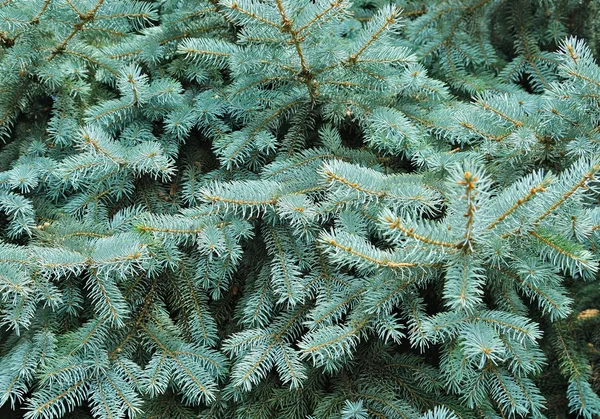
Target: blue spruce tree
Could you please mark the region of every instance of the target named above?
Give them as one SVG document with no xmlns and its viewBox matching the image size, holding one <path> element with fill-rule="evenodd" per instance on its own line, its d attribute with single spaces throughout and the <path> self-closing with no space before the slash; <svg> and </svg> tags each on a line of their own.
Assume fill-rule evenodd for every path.
<svg viewBox="0 0 600 419">
<path fill-rule="evenodd" d="M 406 419 L 594 418 L 600 416 L 600 313 L 597 301 L 600 234 L 600 79 L 597 2 L 570 0 L 443 0 L 439 1 L 309 0 L 0 0 L 0 399 L 0 416 L 33 419 L 81 418 Z"/>
</svg>

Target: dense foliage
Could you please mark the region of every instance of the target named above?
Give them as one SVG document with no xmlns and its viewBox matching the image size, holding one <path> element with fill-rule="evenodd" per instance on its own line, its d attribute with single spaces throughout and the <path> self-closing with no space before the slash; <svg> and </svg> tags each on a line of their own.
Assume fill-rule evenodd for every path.
<svg viewBox="0 0 600 419">
<path fill-rule="evenodd" d="M 441 419 L 579 417 L 589 419 L 600 416 L 600 329 L 598 275 L 600 235 L 600 68 L 595 60 L 600 46 L 600 3 L 580 0 L 463 0 L 382 2 L 370 0 L 0 0 L 0 414 L 36 419 L 73 418 L 338 418 Z"/>
</svg>

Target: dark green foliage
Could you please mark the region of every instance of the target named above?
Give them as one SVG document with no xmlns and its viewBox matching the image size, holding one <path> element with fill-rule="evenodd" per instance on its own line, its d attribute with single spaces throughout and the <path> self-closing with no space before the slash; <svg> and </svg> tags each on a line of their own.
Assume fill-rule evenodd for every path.
<svg viewBox="0 0 600 419">
<path fill-rule="evenodd" d="M 0 415 L 34 418 L 138 418 L 441 419 L 579 417 L 589 419 L 600 416 L 600 313 L 597 301 L 600 234 L 600 68 L 597 63 L 600 6 L 594 1 L 509 0 L 385 1 L 309 0 L 0 0 Z"/>
</svg>

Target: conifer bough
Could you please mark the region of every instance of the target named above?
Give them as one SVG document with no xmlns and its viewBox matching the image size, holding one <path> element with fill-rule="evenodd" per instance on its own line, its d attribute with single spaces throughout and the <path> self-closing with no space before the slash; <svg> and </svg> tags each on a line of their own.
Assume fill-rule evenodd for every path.
<svg viewBox="0 0 600 419">
<path fill-rule="evenodd" d="M 600 6 L 595 2 L 531 0 L 356 1 L 336 0 L 0 0 L 0 416 L 31 419 L 94 418 L 484 419 L 600 416 L 598 282 L 600 234 L 600 68 L 597 63 Z"/>
</svg>

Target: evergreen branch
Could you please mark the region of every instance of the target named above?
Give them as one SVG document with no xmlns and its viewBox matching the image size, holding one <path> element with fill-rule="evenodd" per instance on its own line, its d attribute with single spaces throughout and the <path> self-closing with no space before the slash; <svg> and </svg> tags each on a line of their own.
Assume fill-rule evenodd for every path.
<svg viewBox="0 0 600 419">
<path fill-rule="evenodd" d="M 5 0 L 0 3 L 0 8 L 2 8 L 6 6 L 15 1 L 16 0 Z M 48 2 L 51 0 L 47 0 Z"/>
<path fill-rule="evenodd" d="M 501 136 L 496 136 L 492 134 L 487 133 L 473 126 L 473 124 L 462 121 L 459 123 L 464 127 L 468 129 L 485 138 L 499 142 L 503 140 L 511 134 L 511 132 L 507 132 L 507 133 Z"/>
<path fill-rule="evenodd" d="M 25 415 L 26 418 L 38 418 L 44 416 L 44 411 L 50 407 L 51 405 L 72 394 L 76 390 L 81 387 L 85 384 L 85 380 L 80 380 L 65 390 L 37 407 Z"/>
<path fill-rule="evenodd" d="M 52 1 L 53 0 L 45 0 L 43 5 L 42 6 L 42 7 L 36 16 L 32 19 L 31 23 L 35 23 L 39 22 L 39 20 L 45 12 L 48 7 Z M 4 4 L 5 4 L 9 2 L 5 2 Z"/>
<path fill-rule="evenodd" d="M 80 22 L 74 25 L 74 27 L 70 34 L 57 46 L 54 49 L 51 53 L 45 60 L 49 61 L 53 60 L 58 54 L 63 52 L 70 40 L 82 30 L 83 26 L 94 19 L 97 11 L 104 2 L 104 0 L 98 0 L 95 6 L 83 15 L 80 15 Z"/>
<path fill-rule="evenodd" d="M 295 75 L 297 74 L 297 69 L 294 69 L 294 68 L 275 61 L 270 61 L 262 58 L 258 60 L 259 63 L 265 66 L 275 66 L 283 69 Z"/>
<path fill-rule="evenodd" d="M 369 312 L 374 313 L 379 312 L 379 308 L 390 300 L 396 295 L 400 293 L 404 290 L 411 285 L 415 284 L 417 280 L 417 277 L 414 277 L 408 281 L 403 282 L 397 287 L 389 292 L 382 298 L 378 299 L 374 306 L 369 308 Z"/>
<path fill-rule="evenodd" d="M 79 17 L 81 19 L 85 19 L 85 15 L 79 11 L 75 5 L 73 4 L 71 0 L 65 0 L 70 7 L 74 10 Z M 49 3 L 49 0 L 48 2 L 45 3 Z"/>
<path fill-rule="evenodd" d="M 118 359 L 118 355 L 122 350 L 122 349 L 129 341 L 134 335 L 140 327 L 142 323 L 150 312 L 155 294 L 156 288 L 156 279 L 151 284 L 150 288 L 147 294 L 146 294 L 142 303 L 142 307 L 138 314 L 135 322 L 129 330 L 126 336 L 121 340 L 119 344 L 115 346 L 114 350 L 109 353 L 109 358 L 114 360 Z"/>
<path fill-rule="evenodd" d="M 94 116 L 92 116 L 92 120 L 94 121 L 98 121 L 109 115 L 118 113 L 121 111 L 131 108 L 131 106 L 135 103 L 120 103 L 118 107 L 114 107 Z M 94 145 L 94 143 L 90 141 L 90 144 Z"/>
<path fill-rule="evenodd" d="M 215 397 L 212 391 L 205 387 L 188 367 L 178 359 L 177 354 L 168 349 L 147 327 L 142 324 L 141 323 L 141 327 L 156 344 L 160 347 L 164 354 L 168 355 L 181 369 L 192 381 L 204 396 L 207 401 L 212 401 Z"/>
<path fill-rule="evenodd" d="M 81 340 L 78 345 L 73 348 L 68 354 L 62 358 L 65 359 L 73 355 L 82 348 L 86 347 L 86 346 L 95 335 L 96 333 L 101 327 L 104 323 L 108 321 L 109 317 L 110 316 L 106 315 L 100 318 L 95 320 L 94 327 L 90 329 L 86 335 Z"/>
<path fill-rule="evenodd" d="M 522 279 L 516 274 L 505 269 L 498 267 L 494 265 L 485 265 L 491 267 L 508 276 L 523 286 L 532 290 L 537 295 L 541 296 L 546 301 L 553 307 L 558 310 L 562 307 L 555 301 L 546 293 L 541 290 L 540 288 L 529 282 L 527 282 Z"/>
<path fill-rule="evenodd" d="M 371 85 L 347 81 L 329 80 L 324 80 L 320 82 L 320 84 L 325 85 L 329 85 L 340 86 L 348 88 L 359 88 L 367 90 L 377 90 L 375 86 Z"/>
<path fill-rule="evenodd" d="M 486 313 L 475 315 L 475 320 L 481 321 L 485 323 L 488 323 L 517 332 L 523 336 L 527 337 L 532 341 L 534 341 L 540 337 L 540 333 L 535 328 L 531 327 L 520 326 L 516 324 L 501 320 L 493 317 L 489 315 L 489 311 L 486 316 Z M 531 326 L 531 324 L 527 324 L 527 326 Z"/>
<path fill-rule="evenodd" d="M 259 200 L 244 200 L 238 199 L 224 198 L 217 196 L 204 194 L 203 196 L 207 201 L 214 202 L 229 204 L 233 204 L 241 206 L 245 205 L 254 206 L 272 205 L 277 204 L 278 198 L 271 199 L 258 201 Z"/>
<path fill-rule="evenodd" d="M 23 405 L 26 419 L 54 419 L 64 415 L 171 417 L 243 417 L 447 419 L 544 416 L 578 415 L 585 419 L 600 415 L 600 399 L 593 390 L 597 309 L 578 307 L 595 299 L 589 281 L 597 276 L 600 212 L 597 207 L 600 137 L 600 71 L 591 48 L 573 37 L 561 42 L 557 55 L 547 50 L 559 36 L 577 29 L 572 17 L 581 17 L 588 35 L 597 17 L 574 0 L 521 8 L 521 1 L 459 0 L 424 6 L 409 4 L 409 13 L 383 0 L 196 0 L 192 2 L 132 0 L 0 0 L 0 134 L 7 142 L 0 150 L 0 210 L 6 218 L 0 238 L 0 404 Z M 538 377 L 556 357 L 560 374 L 538 389 Z M 422 355 L 401 355 L 404 338 Z M 554 388 L 566 394 L 566 403 L 557 405 Z"/>
<path fill-rule="evenodd" d="M 480 98 L 478 98 L 476 102 L 486 110 L 488 110 L 508 121 L 512 124 L 517 128 L 519 128 L 523 126 L 523 122 L 515 120 L 501 111 L 491 106 L 486 103 Z"/>
<path fill-rule="evenodd" d="M 95 16 L 96 21 L 97 20 L 104 19 L 125 18 L 143 18 L 147 19 L 151 17 L 149 13 L 114 13 L 116 14 L 103 15 L 99 15 Z"/>
<path fill-rule="evenodd" d="M 385 267 L 394 269 L 398 268 L 415 267 L 420 266 L 419 264 L 410 262 L 397 262 L 391 261 L 387 259 L 378 259 L 365 254 L 359 252 L 350 247 L 337 242 L 334 238 L 330 238 L 329 240 L 323 241 L 327 244 L 350 254 L 359 258 L 367 261 L 380 267 Z"/>
<path fill-rule="evenodd" d="M 336 336 L 318 344 L 304 348 L 303 347 L 302 351 L 307 354 L 311 354 L 320 350 L 328 346 L 331 346 L 346 339 L 350 337 L 355 337 L 357 330 L 356 328 L 350 328 L 344 333 Z"/>
<path fill-rule="evenodd" d="M 300 60 L 301 68 L 300 77 L 303 78 L 312 102 L 317 96 L 312 80 L 311 70 L 307 62 L 301 43 L 302 37 L 299 36 L 298 31 L 293 29 L 293 20 L 289 19 L 284 8 L 281 0 L 275 0 L 277 7 L 282 19 L 281 31 L 289 34 L 292 39 L 296 52 Z"/>
<path fill-rule="evenodd" d="M 175 355 L 185 355 L 202 360 L 202 361 L 210 364 L 214 367 L 218 369 L 224 367 L 216 361 L 200 354 L 195 352 L 185 351 L 173 351 L 174 356 Z"/>
<path fill-rule="evenodd" d="M 240 144 L 236 148 L 233 153 L 230 153 L 226 158 L 226 166 L 232 165 L 234 161 L 252 141 L 262 130 L 268 126 L 270 122 L 286 112 L 286 111 L 303 102 L 301 98 L 300 100 L 295 100 L 277 109 L 266 118 L 259 124 L 255 127 L 252 130 L 247 136 L 247 138 Z"/>
<path fill-rule="evenodd" d="M 600 81 L 595 80 L 580 73 L 572 70 L 568 70 L 567 73 L 568 74 L 581 79 L 598 87 L 600 87 Z"/>
<path fill-rule="evenodd" d="M 407 236 L 424 243 L 438 246 L 454 248 L 460 247 L 457 244 L 443 241 L 436 240 L 426 236 L 424 236 L 414 233 L 414 228 L 408 228 L 402 225 L 402 221 L 400 217 L 392 218 L 387 216 L 383 219 L 389 224 L 388 227 L 390 229 L 396 229 L 400 231 Z"/>
<path fill-rule="evenodd" d="M 321 315 L 311 321 L 313 328 L 319 326 L 323 321 L 329 317 L 334 313 L 342 308 L 342 307 L 347 306 L 354 300 L 361 296 L 366 290 L 366 288 L 358 288 L 356 291 L 348 295 L 347 297 L 340 301 L 324 312 L 319 314 Z"/>
<path fill-rule="evenodd" d="M 301 371 L 296 372 L 296 369 L 291 360 L 286 352 L 286 348 L 280 341 L 279 346 L 284 360 L 287 367 L 287 372 L 291 373 L 291 379 L 292 383 L 301 383 L 301 378 L 305 378 L 303 373 L 299 372 Z"/>
<path fill-rule="evenodd" d="M 593 272 L 596 272 L 598 268 L 596 261 L 590 258 L 586 258 L 575 253 L 567 248 L 568 244 L 567 242 L 557 242 L 554 236 L 555 241 L 551 240 L 554 237 L 545 237 L 533 230 L 528 233 L 534 237 L 560 254 L 574 261 L 578 264 L 579 271 L 583 274 L 581 267 L 585 268 Z M 588 256 L 587 252 L 583 254 L 581 247 L 575 247 L 574 250 L 578 250 L 581 254 Z M 563 268 L 570 268 L 563 263 L 557 263 Z"/>
<path fill-rule="evenodd" d="M 299 308 L 290 318 L 283 327 L 280 328 L 277 332 L 272 335 L 276 342 L 280 342 L 283 337 L 290 329 L 297 320 L 301 317 L 309 310 L 309 306 L 306 305 Z"/>
<path fill-rule="evenodd" d="M 394 404 L 383 398 L 374 395 L 363 393 L 354 393 L 355 396 L 369 400 L 373 400 L 379 403 L 384 406 L 386 406 L 400 417 L 404 419 L 409 419 L 409 416 L 406 415 L 403 410 L 398 408 Z M 387 416 L 383 416 L 382 412 L 380 418 L 384 418 Z"/>
<path fill-rule="evenodd" d="M 277 234 L 274 229 L 269 229 L 272 238 L 277 251 L 276 253 L 282 268 L 282 277 L 284 280 L 288 302 L 295 300 L 292 289 L 292 283 L 294 279 L 288 268 L 283 247 L 281 243 Z"/>
<path fill-rule="evenodd" d="M 529 192 L 524 196 L 520 198 L 509 208 L 486 227 L 489 231 L 495 227 L 521 206 L 526 203 L 538 193 L 546 191 L 546 187 L 549 183 L 548 179 L 544 179 L 544 181 L 536 186 L 531 188 Z"/>
<path fill-rule="evenodd" d="M 113 419 L 110 406 L 105 393 L 102 388 L 102 387 L 98 381 L 99 380 L 95 380 L 96 384 L 95 388 L 96 392 L 97 393 L 94 395 L 99 395 L 101 399 L 102 404 L 104 407 L 103 411 L 107 416 L 108 418 Z M 98 407 L 97 405 L 93 407 Z"/>
<path fill-rule="evenodd" d="M 344 0 L 332 0 L 329 4 L 329 6 L 318 13 L 311 19 L 301 27 L 294 31 L 298 34 L 300 34 L 305 30 L 311 26 L 325 16 L 330 12 L 335 9 L 339 7 L 343 4 Z"/>
<path fill-rule="evenodd" d="M 277 176 L 287 171 L 292 171 L 292 170 L 308 164 L 315 160 L 324 160 L 336 157 L 335 155 L 330 153 L 318 153 L 318 154 L 302 156 L 299 160 L 289 165 L 284 166 L 280 169 L 273 171 L 266 171 L 266 177 L 268 178 Z"/>
<path fill-rule="evenodd" d="M 355 64 L 360 55 L 362 55 L 369 46 L 374 43 L 389 26 L 394 24 L 399 16 L 401 10 L 397 7 L 394 7 L 391 14 L 385 18 L 385 20 L 381 27 L 374 32 L 371 36 L 369 40 L 356 52 L 348 57 L 347 61 Z"/>
<path fill-rule="evenodd" d="M 446 14 L 450 13 L 456 10 L 460 10 L 464 8 L 462 4 L 460 6 L 450 7 L 446 8 L 448 9 L 443 9 L 434 15 L 429 20 L 425 22 L 416 30 L 416 34 L 418 35 L 424 30 L 433 22 L 439 19 Z"/>
<path fill-rule="evenodd" d="M 492 372 L 495 376 L 499 384 L 500 384 L 504 394 L 508 399 L 512 408 L 512 409 L 516 410 L 519 406 L 512 396 L 511 395 L 502 379 L 498 373 L 496 368 L 495 367 L 490 365 L 489 370 L 493 371 Z"/>
<path fill-rule="evenodd" d="M 265 282 L 261 289 L 259 301 L 257 302 L 253 312 L 251 315 L 251 318 L 256 319 L 265 306 L 264 302 L 266 301 L 266 296 L 269 290 L 269 287 L 267 282 Z"/>
<path fill-rule="evenodd" d="M 29 86 L 29 83 L 25 80 L 23 80 L 18 91 L 16 93 L 12 98 L 10 105 L 6 107 L 6 111 L 4 113 L 0 118 L 0 127 L 4 126 L 8 123 L 10 123 L 9 119 L 11 115 L 12 115 L 16 107 L 17 109 L 17 104 L 22 97 L 26 90 Z"/>
<path fill-rule="evenodd" d="M 64 54 L 72 55 L 80 58 L 90 62 L 91 63 L 107 71 L 113 75 L 114 76 L 118 76 L 118 72 L 114 69 L 102 63 L 96 59 L 87 56 L 76 51 L 70 50 L 66 48 L 61 52 Z"/>
<path fill-rule="evenodd" d="M 203 335 L 204 341 L 210 341 L 208 330 L 204 322 L 203 315 L 200 304 L 198 296 L 196 295 L 196 291 L 185 268 L 181 262 L 178 262 L 178 264 L 185 280 L 187 286 L 187 290 L 192 298 L 194 305 L 194 310 L 200 323 Z"/>
<path fill-rule="evenodd" d="M 323 172 L 329 182 L 336 181 L 341 183 L 355 190 L 368 195 L 372 195 L 381 198 L 386 196 L 388 194 L 384 191 L 372 190 L 365 188 L 361 186 L 357 183 L 349 180 L 341 176 L 326 168 Z"/>
<path fill-rule="evenodd" d="M 467 211 L 464 215 L 466 218 L 465 230 L 463 241 L 459 244 L 459 248 L 466 248 L 470 253 L 473 249 L 472 239 L 474 219 L 474 215 L 476 208 L 474 199 L 475 195 L 476 183 L 480 179 L 469 171 L 465 171 L 463 174 L 463 178 L 456 183 L 465 187 L 466 191 Z"/>
<path fill-rule="evenodd" d="M 203 225 L 196 228 L 184 229 L 176 229 L 165 227 L 159 227 L 140 224 L 135 227 L 140 231 L 147 232 L 157 232 L 175 234 L 180 234 L 195 235 L 201 233 L 207 227 Z"/>
<path fill-rule="evenodd" d="M 207 55 L 212 56 L 219 58 L 230 58 L 233 54 L 229 52 L 211 50 L 194 47 L 194 45 L 198 44 L 201 39 L 195 39 L 189 39 L 189 42 L 178 47 L 179 52 L 184 53 L 188 56 L 196 55 L 201 56 Z"/>
<path fill-rule="evenodd" d="M 558 325 L 553 327 L 555 334 L 563 354 L 569 365 L 571 370 L 571 374 L 570 378 L 577 379 L 583 376 L 583 372 L 578 369 L 577 363 L 573 359 L 570 353 L 570 351 L 564 338 L 562 335 L 560 326 Z"/>
<path fill-rule="evenodd" d="M 251 88 L 258 85 L 262 84 L 266 84 L 274 82 L 289 81 L 297 81 L 297 78 L 292 77 L 270 76 L 254 81 L 233 92 L 232 91 L 232 95 L 238 95 Z"/>
<path fill-rule="evenodd" d="M 175 23 L 180 23 L 208 13 L 212 12 L 216 12 L 218 11 L 218 7 L 209 7 L 205 8 L 191 11 L 190 13 L 176 20 Z"/>
<path fill-rule="evenodd" d="M 108 234 L 103 234 L 94 232 L 86 231 L 75 231 L 62 236 L 64 240 L 65 239 L 72 237 L 88 237 L 101 238 L 105 238 L 111 236 Z"/>
<path fill-rule="evenodd" d="M 271 350 L 277 345 L 283 348 L 282 338 L 290 328 L 309 308 L 305 306 L 296 312 L 287 322 L 287 323 L 276 332 L 268 334 L 271 339 L 267 347 L 262 349 L 262 354 L 256 359 L 239 379 L 240 382 L 246 382 L 249 378 L 271 354 Z M 241 342 L 237 342 L 237 346 L 241 346 L 246 343 L 263 336 L 253 336 Z"/>
<path fill-rule="evenodd" d="M 247 381 L 250 376 L 257 370 L 266 358 L 270 355 L 271 349 L 275 346 L 277 342 L 275 341 L 274 341 L 270 343 L 268 347 L 264 349 L 263 353 L 250 367 L 243 375 L 241 378 L 242 383 L 243 382 Z"/>
<path fill-rule="evenodd" d="M 545 218 L 552 213 L 566 201 L 579 189 L 585 187 L 586 183 L 593 178 L 595 174 L 600 168 L 600 163 L 597 163 L 592 166 L 590 170 L 586 172 L 579 182 L 574 185 L 566 192 L 551 206 L 541 215 L 532 223 L 536 225 Z"/>
<path fill-rule="evenodd" d="M 269 20 L 250 11 L 242 8 L 238 5 L 236 1 L 231 4 L 225 4 L 225 6 L 230 8 L 249 17 L 274 28 L 281 30 L 281 26 Z"/>
</svg>

